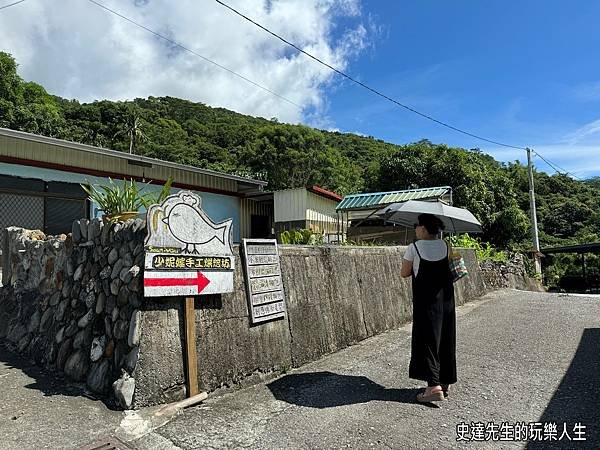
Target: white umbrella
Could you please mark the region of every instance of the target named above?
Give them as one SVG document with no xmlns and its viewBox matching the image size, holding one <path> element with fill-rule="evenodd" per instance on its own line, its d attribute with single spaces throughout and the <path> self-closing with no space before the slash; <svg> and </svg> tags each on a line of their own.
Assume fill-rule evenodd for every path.
<svg viewBox="0 0 600 450">
<path fill-rule="evenodd" d="M 448 205 L 442 202 L 429 202 L 425 201 L 409 200 L 410 201 L 395 203 L 387 206 L 377 211 L 376 215 L 390 222 L 406 226 L 413 226 L 413 224 L 418 223 L 418 216 L 425 213 L 434 215 L 444 222 L 445 227 L 444 231 L 456 233 L 481 233 L 482 229 L 480 223 L 471 212 L 466 209 L 454 207 Z"/>
</svg>

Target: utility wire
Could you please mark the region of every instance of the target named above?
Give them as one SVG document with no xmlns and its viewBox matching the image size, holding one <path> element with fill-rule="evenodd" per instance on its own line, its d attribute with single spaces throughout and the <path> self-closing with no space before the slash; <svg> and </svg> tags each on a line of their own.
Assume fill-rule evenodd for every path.
<svg viewBox="0 0 600 450">
<path fill-rule="evenodd" d="M 8 8 L 12 6 L 14 6 L 23 2 L 27 0 L 20 0 L 15 2 L 14 2 L 10 4 L 5 5 L 0 7 L 0 11 L 1 10 Z"/>
<path fill-rule="evenodd" d="M 575 178 L 580 181 L 582 181 L 581 178 L 580 178 L 550 161 L 544 157 L 539 153 L 532 149 L 532 152 L 541 159 L 559 174 L 564 174 L 569 175 Z"/>
<path fill-rule="evenodd" d="M 463 134 L 494 144 L 510 148 L 526 150 L 526 148 L 514 146 L 495 141 L 473 134 L 450 125 L 418 111 L 410 107 L 405 105 L 357 80 L 307 52 L 231 7 L 220 0 L 214 0 L 218 3 L 262 29 L 302 53 L 344 77 L 377 95 L 397 105 L 436 123 Z M 105 10 L 160 38 L 222 69 L 271 94 L 302 110 L 302 106 L 273 91 L 230 69 L 165 36 L 146 27 L 94 0 L 88 0 L 88 1 Z M 531 151 L 558 173 L 563 173 L 571 176 L 579 180 L 580 178 L 553 163 L 534 150 Z M 27 0 L 20 0 L 0 7 L 0 11 L 27 1 Z"/>
<path fill-rule="evenodd" d="M 303 54 L 328 68 L 343 77 L 377 95 L 407 110 L 427 119 L 452 130 L 483 141 L 504 147 L 522 150 L 526 150 L 526 148 L 507 144 L 489 139 L 469 132 L 453 126 L 447 123 L 432 117 L 404 104 L 373 88 L 345 73 L 304 50 L 295 44 L 286 39 L 227 4 L 220 0 L 214 0 L 219 4 L 271 35 Z M 578 179 L 580 179 L 569 172 L 550 162 L 539 153 L 532 150 L 532 152 L 543 160 L 558 173 L 562 172 Z"/>
<path fill-rule="evenodd" d="M 183 45 L 178 42 L 163 35 L 145 26 L 94 0 L 88 0 L 88 1 L 105 10 L 142 29 L 152 34 L 157 37 L 166 41 L 220 68 L 269 93 L 302 110 L 302 106 L 270 89 L 214 61 Z"/>
<path fill-rule="evenodd" d="M 489 139 L 469 132 L 453 126 L 447 123 L 432 117 L 402 103 L 354 78 L 342 71 L 334 67 L 302 49 L 296 45 L 262 25 L 230 6 L 220 0 L 215 0 L 216 2 L 280 40 L 310 58 L 327 67 L 341 76 L 379 96 L 403 108 L 438 124 L 455 131 L 463 134 L 486 142 L 505 147 L 522 150 L 526 150 L 526 148 L 507 144 Z"/>
</svg>

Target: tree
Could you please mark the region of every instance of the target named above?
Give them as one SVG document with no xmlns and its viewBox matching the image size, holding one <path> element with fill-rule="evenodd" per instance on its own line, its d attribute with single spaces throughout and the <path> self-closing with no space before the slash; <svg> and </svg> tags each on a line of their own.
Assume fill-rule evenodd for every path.
<svg viewBox="0 0 600 450">
<path fill-rule="evenodd" d="M 13 104 L 18 104 L 22 102 L 23 89 L 22 87 L 23 81 L 17 73 L 17 64 L 13 57 L 9 54 L 4 52 L 0 52 L 0 99 L 4 100 Z"/>
<path fill-rule="evenodd" d="M 332 190 L 342 189 L 347 192 L 360 185 L 358 169 L 352 168 L 350 162 L 338 151 L 327 146 L 321 133 L 308 127 L 279 124 L 272 124 L 259 129 L 255 140 L 247 145 L 239 156 L 242 162 L 254 173 L 264 174 L 264 178 L 269 184 L 269 189 L 274 190 L 303 187 L 316 184 Z"/>
<path fill-rule="evenodd" d="M 133 106 L 127 105 L 124 112 L 120 130 L 115 133 L 115 137 L 123 135 L 127 136 L 129 140 L 129 153 L 133 154 L 136 152 L 139 142 L 143 141 L 146 137 L 144 130 L 144 124 L 140 115 L 139 109 Z"/>
</svg>

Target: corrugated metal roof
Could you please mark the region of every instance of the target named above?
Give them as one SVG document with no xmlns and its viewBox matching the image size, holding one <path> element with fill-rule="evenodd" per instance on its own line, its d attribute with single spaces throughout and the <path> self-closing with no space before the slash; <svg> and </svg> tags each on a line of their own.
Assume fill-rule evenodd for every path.
<svg viewBox="0 0 600 450">
<path fill-rule="evenodd" d="M 437 199 L 451 191 L 451 187 L 446 186 L 436 187 L 386 192 L 355 194 L 346 195 L 341 202 L 337 205 L 336 210 L 345 210 L 368 209 L 375 207 L 382 207 L 389 204 L 399 202 L 410 200 Z"/>
<path fill-rule="evenodd" d="M 234 191 L 243 192 L 244 190 L 259 191 L 267 182 L 176 163 L 161 160 L 88 145 L 4 128 L 0 128 L 0 137 L 19 141 L 11 147 L 18 147 L 18 155 L 8 155 L 8 148 L 2 146 L 0 156 L 17 156 L 21 158 L 50 163 L 56 163 L 64 165 L 74 165 L 86 169 L 101 170 L 105 172 L 114 172 L 120 175 L 129 176 L 136 175 L 135 168 L 141 173 L 143 168 L 147 176 L 152 178 L 151 169 L 160 168 L 161 172 L 157 174 L 165 181 L 170 174 L 178 182 L 185 180 L 188 185 L 197 185 L 217 188 L 224 191 Z M 27 148 L 24 144 L 28 141 L 40 145 L 47 146 L 43 149 L 37 148 Z M 63 152 L 59 155 L 61 149 L 68 150 Z"/>
</svg>

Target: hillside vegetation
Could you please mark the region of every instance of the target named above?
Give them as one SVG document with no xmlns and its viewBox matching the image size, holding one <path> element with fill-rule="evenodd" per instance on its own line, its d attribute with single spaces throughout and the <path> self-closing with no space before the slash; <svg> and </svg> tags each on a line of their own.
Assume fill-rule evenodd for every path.
<svg viewBox="0 0 600 450">
<path fill-rule="evenodd" d="M 455 148 L 425 140 L 407 145 L 394 145 L 374 138 L 345 133 L 323 131 L 300 125 L 281 124 L 274 119 L 257 118 L 172 97 L 152 97 L 125 102 L 99 101 L 85 104 L 51 95 L 39 84 L 22 80 L 17 72 L 17 64 L 9 54 L 0 53 L 0 126 L 9 128 L 226 172 L 268 181 L 268 188 L 273 190 L 317 184 L 340 194 L 448 185 L 453 186 L 454 205 L 468 208 L 482 221 L 485 232 L 482 239 L 500 247 L 525 250 L 531 248 L 529 241 L 530 232 L 527 170 L 521 163 L 503 164 L 476 149 Z M 534 175 L 536 187 L 541 246 L 600 241 L 600 179 L 577 181 L 567 176 L 536 171 Z M 563 258 L 560 267 L 552 272 L 553 278 L 579 269 L 571 260 Z M 598 260 L 591 258 L 591 272 L 598 271 Z"/>
</svg>

